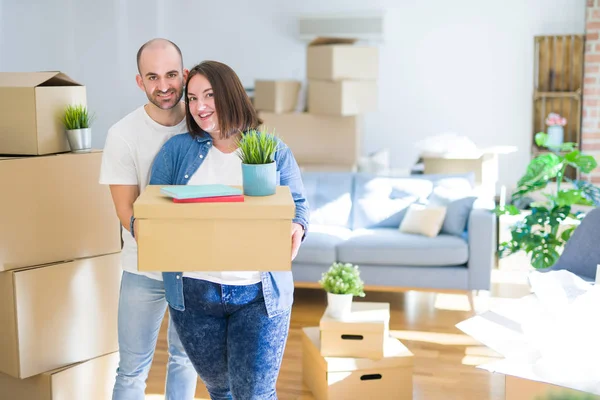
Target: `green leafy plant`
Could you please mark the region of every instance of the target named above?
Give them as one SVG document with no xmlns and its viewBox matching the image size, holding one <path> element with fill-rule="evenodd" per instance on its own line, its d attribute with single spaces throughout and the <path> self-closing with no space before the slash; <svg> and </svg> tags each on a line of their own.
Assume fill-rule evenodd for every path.
<svg viewBox="0 0 600 400">
<path fill-rule="evenodd" d="M 516 191 L 512 195 L 512 203 L 523 200 L 527 194 L 546 189 L 550 181 L 556 178 L 556 189 L 542 194 L 547 200 L 531 204 L 531 213 L 511 228 L 511 240 L 500 244 L 499 251 L 500 258 L 524 250 L 530 257 L 532 266 L 537 269 L 549 268 L 556 263 L 565 244 L 569 239 L 576 226 L 572 226 L 560 232 L 561 223 L 570 218 L 577 220 L 583 219 L 583 213 L 572 213 L 572 205 L 600 206 L 600 189 L 589 182 L 581 180 L 569 180 L 563 176 L 568 165 L 584 173 L 589 173 L 598 165 L 593 156 L 582 154 L 576 147 L 576 143 L 568 142 L 532 159 L 528 166 L 525 174 L 518 182 Z M 519 215 L 524 212 L 513 205 L 502 206 L 495 209 L 496 215 Z M 547 149 L 548 135 L 540 131 L 535 138 L 536 144 Z M 572 188 L 562 188 L 563 180 L 569 182 Z"/>
<path fill-rule="evenodd" d="M 322 278 L 319 282 L 323 289 L 328 292 L 334 294 L 351 294 L 354 296 L 364 297 L 364 283 L 360 277 L 359 267 L 348 263 L 333 263 L 328 270 L 328 271 L 322 274 Z"/>
<path fill-rule="evenodd" d="M 279 141 L 275 135 L 270 133 L 266 129 L 260 130 L 252 129 L 242 133 L 241 138 L 236 141 L 239 149 L 238 154 L 243 164 L 269 164 L 273 162 L 276 150 L 277 150 Z"/>
<path fill-rule="evenodd" d="M 67 130 L 84 129 L 90 127 L 92 122 L 93 122 L 94 116 L 90 115 L 86 107 L 82 105 L 70 105 L 66 107 L 62 120 L 64 125 Z"/>
</svg>

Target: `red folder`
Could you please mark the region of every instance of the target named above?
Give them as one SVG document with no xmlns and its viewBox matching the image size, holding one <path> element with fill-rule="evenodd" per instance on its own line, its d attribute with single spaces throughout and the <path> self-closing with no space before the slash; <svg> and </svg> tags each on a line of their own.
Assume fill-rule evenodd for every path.
<svg viewBox="0 0 600 400">
<path fill-rule="evenodd" d="M 199 198 L 179 199 L 173 198 L 173 203 L 200 203 L 223 202 L 244 202 L 244 195 L 232 195 L 230 196 L 221 196 L 205 197 Z"/>
</svg>

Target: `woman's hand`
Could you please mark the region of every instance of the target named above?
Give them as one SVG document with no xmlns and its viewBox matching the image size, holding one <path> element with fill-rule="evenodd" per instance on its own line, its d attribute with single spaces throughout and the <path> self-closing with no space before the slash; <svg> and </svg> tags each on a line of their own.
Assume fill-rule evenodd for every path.
<svg viewBox="0 0 600 400">
<path fill-rule="evenodd" d="M 301 224 L 296 223 L 292 223 L 291 237 L 292 241 L 292 260 L 294 260 L 297 255 L 301 242 L 302 238 L 304 234 L 304 229 Z"/>
</svg>

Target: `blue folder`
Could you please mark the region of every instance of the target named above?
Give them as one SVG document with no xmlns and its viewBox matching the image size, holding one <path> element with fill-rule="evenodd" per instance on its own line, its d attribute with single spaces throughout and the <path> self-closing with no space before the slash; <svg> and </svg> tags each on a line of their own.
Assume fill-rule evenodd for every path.
<svg viewBox="0 0 600 400">
<path fill-rule="evenodd" d="M 243 195 L 243 190 L 222 184 L 207 184 L 205 185 L 189 185 L 167 186 L 160 189 L 161 193 L 175 199 L 185 199 L 202 198 L 220 196 L 224 196 Z"/>
</svg>

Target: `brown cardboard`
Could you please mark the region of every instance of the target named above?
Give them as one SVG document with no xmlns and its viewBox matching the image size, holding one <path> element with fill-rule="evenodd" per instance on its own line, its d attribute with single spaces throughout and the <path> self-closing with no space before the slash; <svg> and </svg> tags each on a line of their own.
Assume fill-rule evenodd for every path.
<svg viewBox="0 0 600 400">
<path fill-rule="evenodd" d="M 295 205 L 288 186 L 278 186 L 275 195 L 260 197 L 245 196 L 244 202 L 232 203 L 173 203 L 172 199 L 159 193 L 162 186 L 150 185 L 143 192 L 134 204 L 134 214 L 138 222 L 138 270 L 146 271 L 289 271 L 291 267 L 291 222 L 295 215 Z"/>
<path fill-rule="evenodd" d="M 558 398 L 557 395 L 562 395 L 565 397 L 559 397 L 566 399 L 568 398 L 589 400 L 594 399 L 600 399 L 600 396 L 594 395 L 571 389 L 547 383 L 527 379 L 509 375 L 506 375 L 505 396 L 506 400 L 526 400 L 537 399 L 544 400 L 552 398 Z"/>
<path fill-rule="evenodd" d="M 86 87 L 76 82 L 65 74 L 60 72 L 0 72 L 0 154 L 21 155 L 39 155 L 68 152 L 70 148 L 67 140 L 64 126 L 61 120 L 66 106 L 80 104 L 87 106 Z"/>
<path fill-rule="evenodd" d="M 117 252 L 121 250 L 119 225 L 108 186 L 98 184 L 102 153 L 97 151 L 85 154 L 67 153 L 63 154 L 33 157 L 13 157 L 0 159 L 0 180 L 3 194 L 0 198 L 0 271 L 51 263 Z"/>
<path fill-rule="evenodd" d="M 320 321 L 320 331 L 321 355 L 333 357 L 356 357 L 378 359 L 384 358 L 384 343 L 389 334 L 389 326 L 390 312 L 389 303 L 359 302 L 352 302 L 352 313 L 343 320 L 338 320 L 331 317 L 325 312 Z"/>
<path fill-rule="evenodd" d="M 377 398 L 386 399 L 412 399 L 412 386 L 413 354 L 398 340 L 388 336 L 385 343 L 385 358 L 378 360 L 360 358 L 324 357 L 320 354 L 319 327 L 308 327 L 303 329 L 302 341 L 303 381 L 310 389 L 315 399 L 320 400 L 332 400 L 343 399 L 352 400 Z"/>
<path fill-rule="evenodd" d="M 358 115 L 370 112 L 376 111 L 378 104 L 378 89 L 376 81 L 343 81 L 333 82 L 318 80 L 310 80 L 308 84 L 308 112 L 312 114 L 341 116 Z"/>
<path fill-rule="evenodd" d="M 307 52 L 307 78 L 311 79 L 335 81 L 342 80 L 374 80 L 378 79 L 379 57 L 378 47 L 352 45 L 356 40 L 348 39 L 318 38 L 310 43 Z"/>
<path fill-rule="evenodd" d="M 355 116 L 342 117 L 338 116 L 327 116 L 304 113 L 291 113 L 279 114 L 262 112 L 258 114 L 263 121 L 263 125 L 276 133 L 291 150 L 296 160 L 299 165 L 310 164 L 340 166 L 356 165 L 361 154 L 362 136 L 362 118 Z"/>
<path fill-rule="evenodd" d="M 27 268 L 0 273 L 0 332 L 0 372 L 16 378 L 25 378 L 118 350 L 117 331 L 117 314 L 121 274 L 120 253 L 107 255 L 33 268 Z"/>
<path fill-rule="evenodd" d="M 14 378 L 4 374 L 0 374 L 0 400 L 105 400 L 111 398 L 115 380 L 116 370 L 118 366 L 119 357 L 118 353 L 114 352 L 91 360 L 67 366 L 24 379 Z"/>
<path fill-rule="evenodd" d="M 257 80 L 255 83 L 254 102 L 254 106 L 256 110 L 279 113 L 295 111 L 301 86 L 301 82 L 292 80 Z"/>
</svg>

